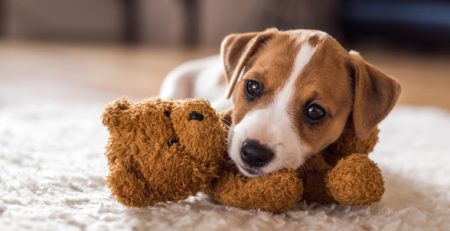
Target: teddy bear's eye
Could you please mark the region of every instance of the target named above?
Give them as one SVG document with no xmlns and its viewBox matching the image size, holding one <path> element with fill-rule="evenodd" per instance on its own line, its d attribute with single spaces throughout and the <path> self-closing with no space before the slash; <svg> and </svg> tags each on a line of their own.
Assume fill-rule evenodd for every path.
<svg viewBox="0 0 450 231">
<path fill-rule="evenodd" d="M 164 113 L 165 117 L 170 118 L 170 116 L 171 112 L 169 111 L 164 111 Z"/>
<path fill-rule="evenodd" d="M 190 113 L 189 116 L 188 120 L 190 121 L 191 120 L 203 121 L 204 117 L 201 113 L 194 111 Z"/>
</svg>

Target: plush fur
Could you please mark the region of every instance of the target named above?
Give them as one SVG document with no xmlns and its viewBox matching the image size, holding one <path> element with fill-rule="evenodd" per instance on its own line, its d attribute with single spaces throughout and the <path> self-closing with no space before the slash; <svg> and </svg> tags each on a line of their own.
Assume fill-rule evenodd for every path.
<svg viewBox="0 0 450 231">
<path fill-rule="evenodd" d="M 377 142 L 378 130 L 374 129 L 366 140 L 357 139 L 350 122 L 340 139 L 321 153 L 314 155 L 299 169 L 287 169 L 255 178 L 247 178 L 238 171 L 226 153 L 227 124 L 230 122 L 229 113 L 217 114 L 206 100 L 193 99 L 173 101 L 152 99 L 133 104 L 123 98 L 107 106 L 103 115 L 103 123 L 109 129 L 110 137 L 106 151 L 110 172 L 108 184 L 117 200 L 127 206 L 138 207 L 149 206 L 161 202 L 182 200 L 199 192 L 205 192 L 210 198 L 219 203 L 245 209 L 260 209 L 273 212 L 283 212 L 290 209 L 301 199 L 325 203 L 335 202 L 351 205 L 367 205 L 380 200 L 385 188 L 380 170 L 367 156 Z"/>
</svg>

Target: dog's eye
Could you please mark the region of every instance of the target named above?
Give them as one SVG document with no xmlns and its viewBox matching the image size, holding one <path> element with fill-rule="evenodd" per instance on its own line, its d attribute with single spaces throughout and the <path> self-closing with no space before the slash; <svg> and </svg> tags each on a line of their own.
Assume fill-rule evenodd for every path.
<svg viewBox="0 0 450 231">
<path fill-rule="evenodd" d="M 263 94 L 263 85 L 257 81 L 253 80 L 246 80 L 245 85 L 245 93 L 246 97 L 250 100 L 252 100 L 259 97 Z"/>
<path fill-rule="evenodd" d="M 305 109 L 305 116 L 308 122 L 312 123 L 316 123 L 322 120 L 326 115 L 326 111 L 319 105 L 315 103 L 311 104 L 309 104 Z"/>
</svg>

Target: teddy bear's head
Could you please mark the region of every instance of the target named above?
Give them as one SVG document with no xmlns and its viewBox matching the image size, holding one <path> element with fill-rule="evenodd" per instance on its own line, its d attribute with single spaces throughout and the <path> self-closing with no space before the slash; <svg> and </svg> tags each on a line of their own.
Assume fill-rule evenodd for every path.
<svg viewBox="0 0 450 231">
<path fill-rule="evenodd" d="M 106 153 L 111 173 L 108 179 L 108 183 L 113 193 L 122 203 L 132 206 L 146 206 L 158 201 L 179 200 L 203 190 L 212 179 L 216 177 L 226 152 L 226 133 L 218 115 L 206 100 L 164 101 L 153 99 L 134 104 L 125 99 L 120 99 L 107 106 L 103 115 L 103 122 L 110 132 L 110 138 Z M 132 191 L 137 188 L 142 188 L 143 194 L 139 196 L 148 198 L 133 198 Z"/>
</svg>

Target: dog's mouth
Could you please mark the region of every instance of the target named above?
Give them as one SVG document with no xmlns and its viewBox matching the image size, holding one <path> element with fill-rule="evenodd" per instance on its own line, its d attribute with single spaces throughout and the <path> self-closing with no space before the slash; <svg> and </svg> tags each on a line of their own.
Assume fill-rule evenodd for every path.
<svg viewBox="0 0 450 231">
<path fill-rule="evenodd" d="M 258 169 L 251 168 L 244 165 L 239 164 L 238 167 L 242 174 L 246 175 L 250 177 L 254 177 L 262 175 L 262 171 Z"/>
</svg>

